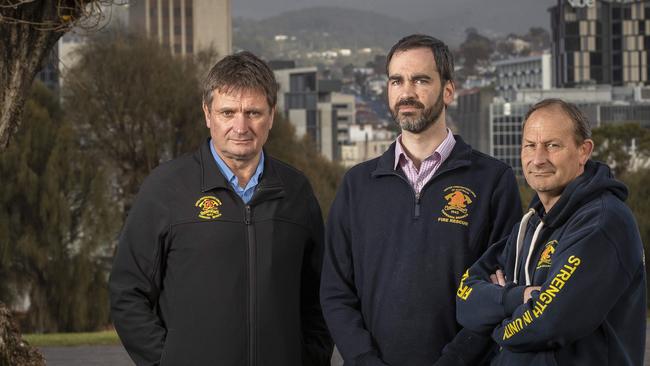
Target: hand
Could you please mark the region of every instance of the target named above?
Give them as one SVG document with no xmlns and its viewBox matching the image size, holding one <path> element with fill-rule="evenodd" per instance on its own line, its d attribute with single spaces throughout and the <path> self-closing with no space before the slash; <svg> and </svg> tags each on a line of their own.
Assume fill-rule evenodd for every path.
<svg viewBox="0 0 650 366">
<path fill-rule="evenodd" d="M 531 298 L 532 292 L 541 290 L 541 286 L 528 286 L 530 287 L 526 287 L 523 294 L 523 303 L 527 303 Z"/>
<path fill-rule="evenodd" d="M 501 269 L 497 269 L 496 273 L 490 275 L 490 279 L 492 283 L 503 287 L 506 283 L 506 279 L 504 274 L 502 270 Z"/>
</svg>

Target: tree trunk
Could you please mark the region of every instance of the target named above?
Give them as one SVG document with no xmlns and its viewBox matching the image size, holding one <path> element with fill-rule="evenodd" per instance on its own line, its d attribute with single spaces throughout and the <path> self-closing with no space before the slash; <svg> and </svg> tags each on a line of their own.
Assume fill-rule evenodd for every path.
<svg viewBox="0 0 650 366">
<path fill-rule="evenodd" d="M 40 0 L 42 1 L 18 2 L 12 8 L 4 2 L 0 10 L 0 153 L 8 146 L 10 139 L 17 129 L 21 120 L 22 111 L 26 96 L 36 74 L 42 66 L 43 61 L 59 39 L 68 28 L 66 23 L 76 19 L 81 12 L 80 6 L 84 6 L 85 1 L 61 0 Z M 44 360 L 40 353 L 21 340 L 20 333 L 11 319 L 10 312 L 4 304 L 0 303 L 0 366 L 31 365 L 45 365 Z"/>
<path fill-rule="evenodd" d="M 64 33 L 64 29 L 56 29 L 55 23 L 60 22 L 57 1 L 48 0 L 25 3 L 14 8 L 6 7 L 0 8 L 0 152 L 8 146 L 11 137 L 18 127 L 21 119 L 22 109 L 26 96 L 36 74 L 42 66 L 43 61 L 47 56 L 58 40 Z"/>
<path fill-rule="evenodd" d="M 10 312 L 6 306 L 0 302 L 0 366 L 45 366 L 45 361 L 43 357 L 37 349 L 31 346 L 25 341 L 21 337 L 16 325 L 11 318 Z"/>
</svg>

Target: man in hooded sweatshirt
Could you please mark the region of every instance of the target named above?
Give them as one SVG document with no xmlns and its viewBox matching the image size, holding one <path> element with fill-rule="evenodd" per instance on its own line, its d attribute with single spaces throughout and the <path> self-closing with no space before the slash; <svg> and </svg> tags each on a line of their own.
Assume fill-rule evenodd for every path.
<svg viewBox="0 0 650 366">
<path fill-rule="evenodd" d="M 547 99 L 538 103 L 527 113 L 523 127 L 521 159 L 526 181 L 537 193 L 520 223 L 516 225 L 509 237 L 494 244 L 462 277 L 456 296 L 458 321 L 463 326 L 480 334 L 490 334 L 500 349 L 491 365 L 642 365 L 644 359 L 646 320 L 646 291 L 643 247 L 634 217 L 624 202 L 627 196 L 627 187 L 614 178 L 606 165 L 589 159 L 593 148 L 588 121 L 576 106 L 558 99 Z"/>
</svg>

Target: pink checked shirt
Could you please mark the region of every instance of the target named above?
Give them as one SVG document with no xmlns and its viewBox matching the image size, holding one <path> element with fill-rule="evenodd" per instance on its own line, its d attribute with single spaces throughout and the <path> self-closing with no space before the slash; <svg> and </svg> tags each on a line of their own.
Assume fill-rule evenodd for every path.
<svg viewBox="0 0 650 366">
<path fill-rule="evenodd" d="M 449 129 L 447 129 L 447 136 L 440 145 L 436 148 L 434 152 L 423 160 L 418 171 L 413 162 L 404 151 L 401 141 L 401 135 L 397 137 L 395 151 L 395 162 L 394 167 L 396 171 L 399 166 L 403 170 L 409 182 L 415 190 L 417 196 L 419 196 L 423 187 L 431 178 L 439 168 L 444 161 L 448 158 L 456 142 L 455 138 Z"/>
</svg>

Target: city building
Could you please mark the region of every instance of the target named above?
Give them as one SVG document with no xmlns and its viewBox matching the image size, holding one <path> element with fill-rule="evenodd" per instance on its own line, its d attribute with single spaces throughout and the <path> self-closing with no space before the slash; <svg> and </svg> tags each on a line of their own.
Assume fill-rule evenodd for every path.
<svg viewBox="0 0 650 366">
<path fill-rule="evenodd" d="M 340 160 L 339 137 L 339 124 L 344 126 L 355 124 L 355 95 L 341 93 L 342 82 L 335 80 L 318 80 L 317 67 L 309 67 L 295 68 L 295 63 L 278 61 L 270 61 L 270 65 L 274 71 L 279 87 L 277 106 L 277 111 L 290 121 L 294 127 L 299 138 L 305 135 L 309 135 L 314 142 L 318 151 L 327 158 L 334 161 Z"/>
<path fill-rule="evenodd" d="M 495 89 L 498 95 L 502 97 L 507 101 L 511 101 L 515 99 L 517 90 L 524 89 L 550 89 L 552 86 L 551 54 L 547 52 L 541 54 L 515 58 L 494 62 L 496 77 L 496 85 Z"/>
<path fill-rule="evenodd" d="M 379 126 L 372 124 L 354 124 L 347 127 L 347 139 L 341 143 L 341 157 L 340 161 L 343 166 L 347 168 L 351 167 L 360 163 L 377 157 L 387 150 L 396 138 L 396 132 L 388 130 L 385 126 Z"/>
<path fill-rule="evenodd" d="M 616 86 L 631 85 L 648 85 L 650 73 L 650 11 L 650 1 L 640 0 L 558 0 L 557 5 L 550 9 L 553 44 L 554 80 L 554 87 L 573 87 L 582 85 L 607 84 Z"/>
<path fill-rule="evenodd" d="M 522 129 L 521 128 L 525 116 L 530 107 L 540 100 L 548 98 L 559 98 L 576 104 L 585 114 L 590 122 L 593 129 L 605 125 L 628 123 L 637 123 L 646 128 L 650 128 L 650 100 L 643 98 L 650 95 L 650 88 L 644 87 L 614 87 L 607 85 L 601 85 L 596 87 L 579 89 L 575 88 L 540 90 L 522 90 L 518 92 L 515 101 L 509 102 L 498 100 L 489 105 L 489 139 L 490 143 L 489 154 L 509 164 L 519 178 L 523 177 L 520 156 Z"/>
<path fill-rule="evenodd" d="M 133 29 L 141 32 L 159 41 L 162 46 L 168 48 L 174 55 L 185 55 L 194 54 L 202 50 L 213 48 L 219 57 L 226 56 L 232 52 L 231 0 L 139 0 L 129 2 L 129 26 Z"/>
<path fill-rule="evenodd" d="M 475 149 L 485 153 L 490 153 L 490 146 L 489 131 L 490 127 L 489 114 L 490 106 L 496 94 L 494 88 L 490 87 L 481 88 L 463 89 L 457 92 L 454 109 L 449 111 L 458 131 L 466 143 L 470 145 Z"/>
</svg>

